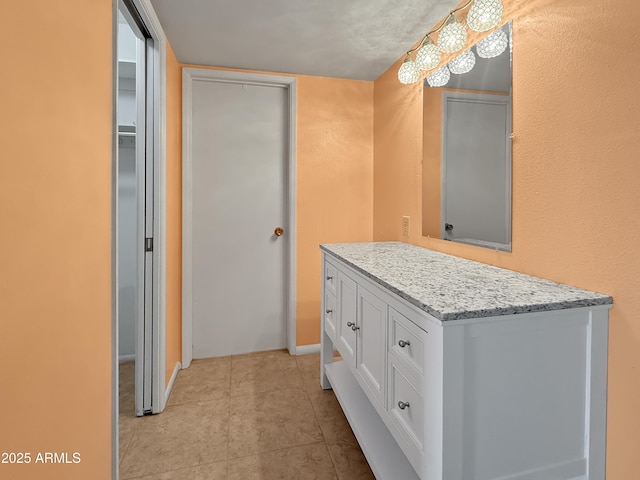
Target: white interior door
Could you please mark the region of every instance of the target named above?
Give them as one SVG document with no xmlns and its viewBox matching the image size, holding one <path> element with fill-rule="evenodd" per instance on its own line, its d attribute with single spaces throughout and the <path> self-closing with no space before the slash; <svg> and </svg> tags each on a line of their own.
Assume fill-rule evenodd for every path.
<svg viewBox="0 0 640 480">
<path fill-rule="evenodd" d="M 287 206 L 288 192 L 289 100 L 287 88 L 265 84 L 218 81 L 194 81 L 192 87 L 190 127 L 191 177 L 191 297 L 193 358 L 205 358 L 280 348 L 287 346 L 287 258 L 291 236 Z M 284 232 L 281 237 L 273 232 L 280 226 Z"/>
<path fill-rule="evenodd" d="M 480 240 L 508 246 L 511 240 L 511 104 L 509 95 L 499 95 L 456 92 L 443 92 L 443 144 L 442 232 L 443 238 Z M 452 225 L 454 229 L 448 233 L 445 229 L 445 223 Z"/>
</svg>

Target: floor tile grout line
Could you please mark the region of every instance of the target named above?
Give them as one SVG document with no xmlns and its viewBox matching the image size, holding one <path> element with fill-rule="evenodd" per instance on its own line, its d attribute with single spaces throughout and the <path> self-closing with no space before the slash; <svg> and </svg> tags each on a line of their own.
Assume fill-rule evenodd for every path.
<svg viewBox="0 0 640 480">
<path fill-rule="evenodd" d="M 333 450 L 329 447 L 337 447 L 341 445 L 341 443 L 334 443 L 330 444 L 325 434 L 325 430 L 323 428 L 319 418 L 319 412 L 315 404 L 311 398 L 311 393 L 307 383 L 305 383 L 305 391 L 309 400 L 311 404 L 314 415 L 322 433 L 325 447 L 326 448 L 333 466 L 334 470 L 337 480 L 348 480 L 342 476 L 338 467 L 335 460 Z M 320 369 L 318 363 L 318 378 L 320 374 Z M 299 362 L 298 364 L 301 371 L 302 369 Z M 317 380 L 319 384 L 319 377 Z M 361 447 L 357 444 L 358 448 Z"/>
<path fill-rule="evenodd" d="M 305 385 L 304 389 L 308 399 L 311 405 L 314 416 L 318 425 L 323 436 L 324 443 L 326 444 L 328 449 L 328 444 L 327 439 L 318 414 L 317 409 L 311 397 L 309 390 L 309 388 Z M 318 381 L 319 383 L 319 378 Z"/>
<path fill-rule="evenodd" d="M 186 471 L 195 469 L 195 468 L 211 466 L 212 465 L 222 463 L 228 464 L 228 460 L 218 460 L 218 461 L 192 465 L 187 467 L 183 467 L 173 470 L 165 470 L 160 473 L 152 473 L 140 475 L 141 476 L 121 478 L 121 480 L 137 480 L 144 479 L 148 477 L 156 477 L 159 475 L 169 474 L 182 471 Z M 226 468 L 227 472 L 228 474 L 228 468 Z M 226 464 L 225 467 L 229 467 Z"/>
<path fill-rule="evenodd" d="M 334 458 L 334 456 L 330 448 L 327 446 L 328 453 L 335 470 L 337 480 L 342 480 L 338 467 L 336 466 L 336 462 Z"/>
<path fill-rule="evenodd" d="M 231 462 L 243 459 L 254 456 L 258 456 L 267 454 L 271 454 L 282 451 L 290 450 L 296 448 L 304 447 L 312 445 L 323 445 L 326 447 L 324 440 L 319 441 L 313 441 L 306 443 L 302 443 L 294 445 L 278 448 L 276 449 L 257 452 L 246 454 L 241 455 L 227 460 L 227 462 Z"/>
<path fill-rule="evenodd" d="M 322 425 L 322 422 L 320 421 L 319 414 L 315 405 L 311 397 L 310 393 L 308 389 L 305 389 L 305 392 L 312 407 L 312 410 L 314 414 L 314 416 L 322 434 L 324 443 L 328 446 L 329 445 L 327 437 L 325 433 L 325 430 Z"/>
<path fill-rule="evenodd" d="M 198 363 L 192 363 L 190 368 L 195 367 L 195 370 L 198 370 L 198 365 L 210 365 L 221 359 L 228 359 L 229 367 L 226 373 L 229 378 L 227 387 L 229 388 L 229 392 L 226 394 L 229 395 L 230 393 L 230 387 L 231 365 L 231 356 L 226 356 L 222 357 L 217 357 L 210 359 L 198 360 Z M 204 400 L 192 400 L 184 401 L 180 403 L 171 403 L 171 395 L 169 401 L 166 406 L 167 408 L 170 407 L 188 405 L 201 403 L 206 402 L 211 402 L 220 400 L 223 398 L 211 398 Z M 176 385 L 174 385 L 174 391 L 177 385 L 179 389 L 180 383 L 177 382 L 183 372 L 184 368 L 178 372 L 178 376 L 176 379 Z M 221 361 L 218 363 L 222 363 Z"/>
<path fill-rule="evenodd" d="M 313 408 L 313 404 L 304 385 L 304 376 L 296 357 L 294 356 L 294 361 L 298 372 L 302 381 L 300 387 L 295 387 L 287 386 L 284 388 L 276 388 L 263 392 L 256 392 L 256 394 L 260 394 L 276 392 L 282 392 L 290 390 L 298 391 L 302 390 L 306 396 L 313 413 L 315 421 L 322 436 L 322 441 L 318 441 L 318 440 L 306 443 L 302 443 L 290 446 L 262 452 L 256 452 L 245 455 L 238 456 L 231 459 L 227 457 L 229 462 L 243 458 L 281 451 L 304 446 L 318 444 L 322 444 L 328 449 L 326 445 L 325 438 Z M 230 398 L 231 400 L 231 393 Z"/>
<path fill-rule="evenodd" d="M 276 386 L 267 390 L 243 393 L 232 396 L 234 362 L 238 366 L 242 358 L 252 359 L 252 354 L 238 356 L 230 355 L 228 362 L 224 364 L 229 375 L 217 381 L 212 382 L 217 385 L 226 386 L 228 390 L 221 398 L 189 401 L 170 405 L 167 407 L 186 407 L 190 405 L 215 403 L 221 400 L 227 402 L 226 420 L 226 449 L 224 459 L 213 462 L 208 461 L 187 467 L 182 466 L 174 470 L 167 471 L 166 473 L 177 472 L 194 468 L 200 468 L 225 462 L 220 468 L 228 476 L 231 471 L 230 462 L 237 462 L 250 457 L 256 457 L 311 446 L 322 446 L 329 455 L 331 466 L 326 462 L 327 469 L 331 469 L 337 480 L 347 480 L 345 471 L 340 474 L 335 456 L 337 454 L 330 448 L 329 440 L 320 420 L 322 401 L 317 407 L 313 400 L 315 391 L 311 388 L 312 380 L 319 384 L 319 379 L 311 375 L 314 362 L 305 360 L 301 356 L 291 355 L 296 366 L 295 370 L 289 370 L 290 361 L 285 362 L 287 367 L 273 369 L 276 376 L 286 376 L 296 371 L 301 382 L 300 384 L 290 385 L 283 385 L 279 382 L 275 382 Z M 300 393 L 300 389 L 305 391 L 301 398 L 306 398 L 309 403 L 316 424 L 321 435 L 318 439 L 303 441 L 294 445 L 284 446 L 270 450 L 239 455 L 230 459 L 231 436 L 232 430 L 231 420 L 232 416 L 232 399 L 254 394 L 261 396 L 265 394 L 280 392 L 293 391 Z M 123 459 L 128 454 L 136 434 L 139 430 L 137 421 L 131 428 L 127 450 L 123 454 Z M 135 480 L 142 479 L 151 474 L 146 473 L 141 476 L 129 477 L 125 480 Z M 254 358 L 264 357 L 267 362 L 270 357 L 258 351 Z M 284 353 L 270 358 L 285 358 Z M 208 393 L 209 384 L 205 388 Z M 207 364 L 203 361 L 200 365 Z M 221 446 L 225 444 L 224 439 Z"/>
<path fill-rule="evenodd" d="M 227 406 L 226 437 L 226 447 L 225 456 L 226 462 L 225 469 L 226 471 L 225 476 L 228 477 L 229 466 L 228 461 L 229 463 L 230 436 L 231 430 L 231 410 L 232 406 L 231 399 L 232 377 L 233 371 L 233 356 L 230 356 L 229 360 L 228 373 L 228 379 L 227 383 L 228 393 L 226 397 L 228 402 Z"/>
<path fill-rule="evenodd" d="M 180 404 L 168 405 L 163 413 L 173 410 L 174 408 L 187 407 L 190 405 L 195 405 L 212 404 L 218 402 L 226 397 L 227 401 L 230 395 L 226 393 L 223 398 L 211 399 L 188 402 Z M 168 470 L 162 473 L 168 473 L 195 468 L 202 466 L 210 465 L 224 461 L 225 463 L 225 469 L 227 468 L 226 461 L 227 463 L 228 439 L 228 421 L 227 424 L 227 451 L 225 451 L 225 459 L 214 462 L 198 463 L 185 467 L 181 467 L 174 470 Z M 131 445 L 136 437 L 136 434 L 140 429 L 143 422 L 136 421 L 134 426 L 132 426 L 132 436 L 129 443 Z M 140 476 L 124 478 L 122 480 L 132 480 L 143 479 L 157 474 L 148 473 L 148 472 Z M 227 402 L 227 415 L 229 415 L 229 410 L 230 404 Z M 140 420 L 145 417 L 136 417 L 136 420 Z M 131 449 L 130 445 L 127 450 Z M 119 463 L 119 469 L 121 466 L 119 461 Z"/>
<path fill-rule="evenodd" d="M 118 460 L 118 469 L 120 472 L 121 466 L 128 454 L 132 444 L 136 436 L 138 426 L 136 421 L 138 417 L 135 417 L 133 425 L 131 425 L 129 435 L 129 439 L 122 455 Z M 122 412 L 120 410 L 118 420 L 119 424 L 118 435 L 119 433 L 118 443 L 118 447 L 121 448 L 121 435 L 120 424 L 122 416 Z M 119 365 L 119 375 L 121 378 L 120 371 L 123 367 L 121 366 L 125 364 L 125 368 L 129 368 L 133 366 L 135 362 L 125 362 Z M 131 387 L 135 388 L 134 382 L 126 382 L 125 387 Z M 120 389 L 121 385 L 119 384 L 118 392 L 119 396 L 118 401 L 120 401 L 120 396 L 124 389 Z M 135 395 L 132 400 L 135 402 Z M 134 409 L 135 411 L 135 404 Z"/>
<path fill-rule="evenodd" d="M 227 396 L 227 415 L 226 428 L 227 432 L 226 437 L 226 445 L 225 458 L 227 462 L 227 473 L 228 471 L 229 452 L 230 446 L 231 420 L 231 410 L 232 406 L 231 402 L 230 385 L 229 386 L 229 393 Z"/>
<path fill-rule="evenodd" d="M 130 434 L 129 440 L 126 445 L 126 446 L 123 453 L 122 451 L 122 455 L 118 462 L 118 468 L 120 469 L 121 466 L 126 456 L 132 442 L 135 437 L 135 435 L 132 431 Z M 122 447 L 119 437 L 119 447 Z"/>
<path fill-rule="evenodd" d="M 340 477 L 337 466 L 330 449 L 325 432 L 320 421 L 316 406 L 315 406 L 308 388 L 305 388 L 305 392 L 309 401 L 311 405 L 314 416 L 317 423 L 322 434 L 323 442 L 322 442 L 326 449 L 332 464 L 333 469 L 337 479 L 340 480 Z M 300 370 L 302 370 L 299 363 L 297 362 Z"/>
</svg>

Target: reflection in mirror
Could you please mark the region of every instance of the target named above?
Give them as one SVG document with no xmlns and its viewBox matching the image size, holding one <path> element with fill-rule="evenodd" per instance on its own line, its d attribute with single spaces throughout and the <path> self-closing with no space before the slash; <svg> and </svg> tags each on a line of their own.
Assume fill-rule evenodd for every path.
<svg viewBox="0 0 640 480">
<path fill-rule="evenodd" d="M 470 71 L 461 74 L 451 73 L 448 82 L 442 87 L 431 87 L 426 79 L 423 91 L 423 235 L 505 251 L 511 251 L 511 114 L 512 110 L 511 75 L 512 47 L 511 22 L 500 29 L 505 33 L 508 44 L 502 53 L 492 58 L 482 58 L 478 53 L 487 56 L 480 43 L 470 49 L 475 56 L 475 63 Z M 454 64 L 451 71 L 463 71 L 464 67 Z"/>
</svg>

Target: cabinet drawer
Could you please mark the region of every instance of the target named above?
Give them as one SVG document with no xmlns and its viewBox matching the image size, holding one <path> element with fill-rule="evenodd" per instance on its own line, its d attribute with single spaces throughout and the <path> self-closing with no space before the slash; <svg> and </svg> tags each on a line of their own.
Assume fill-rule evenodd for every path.
<svg viewBox="0 0 640 480">
<path fill-rule="evenodd" d="M 325 295 L 324 310 L 322 313 L 324 317 L 324 321 L 325 331 L 332 341 L 336 341 L 336 330 L 337 308 L 337 301 L 335 295 L 334 295 L 326 291 Z"/>
<path fill-rule="evenodd" d="M 390 319 L 389 326 L 389 342 L 388 349 L 407 362 L 421 377 L 423 374 L 424 366 L 425 344 L 425 340 L 427 333 L 419 328 L 408 319 L 393 308 L 389 306 L 389 315 Z"/>
<path fill-rule="evenodd" d="M 409 456 L 422 454 L 424 441 L 424 404 L 420 382 L 415 379 L 390 357 L 389 388 L 389 401 L 388 410 L 392 420 L 403 434 L 405 443 L 411 447 L 409 452 L 405 452 Z"/>
<path fill-rule="evenodd" d="M 324 282 L 326 291 L 336 294 L 337 276 L 337 268 L 332 264 L 328 262 L 325 262 L 324 273 Z"/>
</svg>

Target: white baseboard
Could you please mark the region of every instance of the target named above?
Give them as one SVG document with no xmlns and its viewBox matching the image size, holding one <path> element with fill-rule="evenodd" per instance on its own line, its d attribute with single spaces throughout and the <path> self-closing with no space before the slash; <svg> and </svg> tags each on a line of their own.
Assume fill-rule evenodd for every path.
<svg viewBox="0 0 640 480">
<path fill-rule="evenodd" d="M 296 355 L 303 355 L 310 354 L 319 353 L 321 345 L 319 344 L 311 344 L 313 345 L 308 345 L 296 346 Z"/>
<path fill-rule="evenodd" d="M 168 401 L 171 392 L 178 373 L 181 368 L 181 363 L 177 362 L 170 379 L 169 384 L 168 384 L 165 392 L 165 396 L 163 404 L 163 410 L 166 405 Z"/>
<path fill-rule="evenodd" d="M 135 359 L 135 354 L 132 354 L 128 355 L 119 355 L 119 363 L 123 363 L 136 360 Z"/>
</svg>

